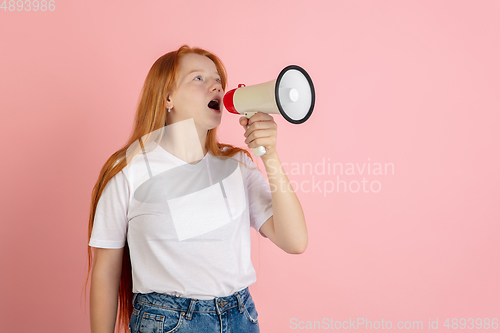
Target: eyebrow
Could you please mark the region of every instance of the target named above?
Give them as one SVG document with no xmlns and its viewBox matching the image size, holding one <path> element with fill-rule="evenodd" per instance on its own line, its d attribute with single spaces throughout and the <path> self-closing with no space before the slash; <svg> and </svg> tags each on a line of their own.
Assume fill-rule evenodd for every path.
<svg viewBox="0 0 500 333">
<path fill-rule="evenodd" d="M 186 75 L 188 75 L 195 72 L 204 72 L 204 70 L 198 69 L 197 70 L 193 70 Z M 215 71 L 217 72 L 213 72 L 216 74 L 220 76 L 219 72 Z"/>
</svg>

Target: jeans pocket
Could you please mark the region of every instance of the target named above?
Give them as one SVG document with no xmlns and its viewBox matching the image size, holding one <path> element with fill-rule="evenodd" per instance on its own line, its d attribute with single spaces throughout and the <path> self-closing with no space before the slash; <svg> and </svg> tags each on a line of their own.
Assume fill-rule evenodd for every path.
<svg viewBox="0 0 500 333">
<path fill-rule="evenodd" d="M 143 310 L 144 311 L 140 311 L 136 325 L 138 329 L 137 333 L 173 333 L 178 331 L 181 327 L 184 321 L 185 312 L 167 310 L 161 309 L 154 307 L 145 306 Z"/>
<path fill-rule="evenodd" d="M 129 325 L 128 325 L 130 333 L 136 333 L 137 331 L 137 322 L 140 312 L 138 309 L 134 308 L 130 318 Z"/>
<path fill-rule="evenodd" d="M 258 313 L 252 298 L 250 294 L 249 294 L 247 298 L 243 302 L 243 304 L 244 312 L 246 316 L 251 323 L 256 324 L 258 323 Z"/>
</svg>

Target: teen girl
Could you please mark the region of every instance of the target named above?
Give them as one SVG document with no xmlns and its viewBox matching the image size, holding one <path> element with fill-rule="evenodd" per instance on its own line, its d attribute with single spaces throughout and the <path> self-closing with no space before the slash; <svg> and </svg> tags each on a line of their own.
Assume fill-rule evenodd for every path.
<svg viewBox="0 0 500 333">
<path fill-rule="evenodd" d="M 244 129 L 245 142 L 249 148 L 264 146 L 267 152 L 261 157 L 269 180 L 268 186 L 247 150 L 218 142 L 215 134 L 222 118 L 222 100 L 226 86 L 226 70 L 218 57 L 205 50 L 184 45 L 177 50 L 163 55 L 153 65 L 146 78 L 135 117 L 133 131 L 126 145 L 111 156 L 103 167 L 93 190 L 89 224 L 89 275 L 92 266 L 90 297 L 90 320 L 92 333 L 114 333 L 118 310 L 119 328 L 127 326 L 131 332 L 259 332 L 258 314 L 248 287 L 257 280 L 250 256 L 250 226 L 288 253 L 299 254 L 306 249 L 308 237 L 303 211 L 282 167 L 276 149 L 277 125 L 270 115 L 259 112 L 249 119 L 241 116 L 240 123 Z"/>
</svg>

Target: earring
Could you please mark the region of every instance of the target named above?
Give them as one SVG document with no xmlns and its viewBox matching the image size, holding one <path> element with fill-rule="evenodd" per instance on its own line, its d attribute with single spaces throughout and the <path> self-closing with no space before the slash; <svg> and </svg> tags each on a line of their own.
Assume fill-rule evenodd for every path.
<svg viewBox="0 0 500 333">
<path fill-rule="evenodd" d="M 168 109 L 168 112 L 172 111 L 170 110 L 172 109 Z"/>
</svg>

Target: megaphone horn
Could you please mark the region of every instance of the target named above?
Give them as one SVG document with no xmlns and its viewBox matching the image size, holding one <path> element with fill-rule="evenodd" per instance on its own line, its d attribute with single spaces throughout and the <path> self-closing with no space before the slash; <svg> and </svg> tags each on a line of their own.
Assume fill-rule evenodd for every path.
<svg viewBox="0 0 500 333">
<path fill-rule="evenodd" d="M 268 82 L 250 86 L 246 86 L 242 83 L 235 89 L 228 91 L 225 95 L 223 101 L 225 108 L 230 112 L 236 114 L 242 114 L 249 118 L 256 113 L 260 112 L 274 114 L 280 114 L 289 122 L 295 124 L 300 124 L 304 122 L 311 116 L 315 102 L 315 92 L 312 80 L 306 71 L 302 68 L 296 65 L 289 65 L 282 70 L 276 79 Z M 253 148 L 254 155 L 258 157 L 264 155 L 266 151 L 264 146 Z"/>
</svg>

